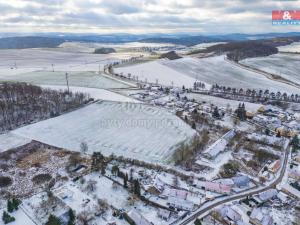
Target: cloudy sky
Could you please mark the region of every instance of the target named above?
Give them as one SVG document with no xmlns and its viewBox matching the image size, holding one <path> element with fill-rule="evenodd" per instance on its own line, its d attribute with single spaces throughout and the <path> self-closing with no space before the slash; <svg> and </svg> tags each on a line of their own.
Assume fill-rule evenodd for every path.
<svg viewBox="0 0 300 225">
<path fill-rule="evenodd" d="M 271 11 L 279 9 L 281 10 L 288 9 L 300 9 L 300 0 L 287 0 L 283 1 L 273 0 L 0 0 L 0 32 L 78 32 L 101 33 L 118 33 L 122 32 L 133 33 L 144 33 L 161 32 L 165 33 L 178 32 L 228 33 L 238 32 L 251 33 L 300 31 L 300 26 L 272 26 L 271 21 Z"/>
</svg>

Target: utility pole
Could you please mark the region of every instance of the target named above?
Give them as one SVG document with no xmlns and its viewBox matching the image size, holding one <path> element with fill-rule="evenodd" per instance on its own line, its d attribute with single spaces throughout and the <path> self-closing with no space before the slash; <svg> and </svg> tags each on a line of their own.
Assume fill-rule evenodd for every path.
<svg viewBox="0 0 300 225">
<path fill-rule="evenodd" d="M 52 68 L 52 72 L 54 72 L 54 64 L 51 64 Z"/>
<path fill-rule="evenodd" d="M 68 73 L 65 74 L 66 78 L 67 86 L 68 92 L 69 94 L 69 86 L 68 77 Z"/>
<path fill-rule="evenodd" d="M 101 65 L 99 63 L 99 75 L 101 72 Z"/>
</svg>

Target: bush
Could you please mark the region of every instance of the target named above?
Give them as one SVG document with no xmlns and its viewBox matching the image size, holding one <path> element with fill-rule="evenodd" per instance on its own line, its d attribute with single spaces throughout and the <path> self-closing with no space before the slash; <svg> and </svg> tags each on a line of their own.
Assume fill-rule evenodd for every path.
<svg viewBox="0 0 300 225">
<path fill-rule="evenodd" d="M 10 177 L 2 176 L 0 178 L 0 187 L 6 187 L 11 185 L 12 183 L 12 179 Z"/>
<path fill-rule="evenodd" d="M 7 224 L 11 222 L 15 221 L 15 218 L 11 216 L 5 211 L 4 210 L 2 217 L 2 221 L 3 219 L 4 224 Z"/>
<path fill-rule="evenodd" d="M 238 163 L 234 162 L 235 161 L 231 161 L 223 165 L 223 169 L 221 173 L 219 174 L 224 178 L 229 178 L 235 176 L 239 170 L 239 166 Z"/>
<path fill-rule="evenodd" d="M 32 178 L 32 181 L 36 184 L 42 184 L 46 182 L 51 180 L 52 178 L 50 174 L 39 174 L 35 176 Z"/>
</svg>

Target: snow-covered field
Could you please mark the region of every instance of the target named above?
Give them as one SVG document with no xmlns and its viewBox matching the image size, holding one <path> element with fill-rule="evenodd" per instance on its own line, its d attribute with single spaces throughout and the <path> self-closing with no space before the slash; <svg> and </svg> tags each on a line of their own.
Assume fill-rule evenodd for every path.
<svg viewBox="0 0 300 225">
<path fill-rule="evenodd" d="M 66 52 L 58 51 L 54 49 L 11 49 L 9 50 L 0 50 L 0 77 L 5 76 L 43 70 L 50 71 L 54 68 L 55 71 L 99 71 L 99 65 L 103 70 L 103 65 L 112 62 L 118 61 L 123 58 L 130 58 L 130 54 L 101 55 L 97 54 L 81 53 Z"/>
<path fill-rule="evenodd" d="M 284 46 L 277 47 L 279 51 L 284 52 L 295 52 L 300 53 L 300 42 L 293 42 L 292 44 Z"/>
<path fill-rule="evenodd" d="M 189 93 L 184 95 L 189 99 L 195 99 L 195 100 L 200 102 L 204 102 L 216 105 L 216 106 L 221 107 L 227 108 L 227 106 L 228 106 L 234 110 L 237 109 L 239 104 L 242 103 L 242 102 L 234 100 L 226 99 L 213 96 L 199 94 Z M 245 105 L 246 110 L 252 112 L 257 112 L 257 110 L 263 105 L 254 103 L 246 102 Z"/>
<path fill-rule="evenodd" d="M 159 84 L 170 86 L 173 84 L 175 86 L 182 87 L 183 84 L 187 87 L 193 87 L 193 83 L 195 82 L 195 79 L 186 75 L 182 72 L 179 72 L 170 67 L 165 66 L 163 62 L 168 61 L 166 60 L 157 60 L 159 61 L 154 61 L 136 65 L 125 67 L 116 68 L 115 71 L 117 73 L 122 73 L 126 76 L 129 72 L 133 76 L 138 76 L 139 80 L 143 81 L 147 80 L 147 81 L 155 84 L 157 80 Z"/>
<path fill-rule="evenodd" d="M 24 212 L 22 209 L 20 209 L 10 214 L 11 216 L 15 217 L 15 221 L 8 224 L 11 225 L 36 225 Z M 0 225 L 4 225 L 4 223 L 2 219 L 3 210 L 0 210 L 1 219 L 0 220 Z"/>
<path fill-rule="evenodd" d="M 18 147 L 26 144 L 30 142 L 31 140 L 27 138 L 19 136 L 19 135 L 12 134 L 10 131 L 9 133 L 3 134 L 0 135 L 0 153 L 10 149 Z"/>
<path fill-rule="evenodd" d="M 117 44 L 107 43 L 101 43 L 73 42 L 64 42 L 56 49 L 55 50 L 65 51 L 74 52 L 81 52 L 92 53 L 97 48 L 113 48 L 118 51 L 121 50 L 126 50 L 141 48 L 158 48 L 171 47 L 175 46 L 174 44 L 170 44 L 164 43 L 165 44 L 159 43 L 147 43 L 137 42 L 121 43 Z M 115 54 L 110 54 L 113 55 Z"/>
<path fill-rule="evenodd" d="M 80 143 L 84 141 L 88 143 L 89 147 L 88 154 L 96 151 L 100 151 L 105 155 L 115 154 L 115 155 L 138 159 L 151 162 L 163 163 L 167 163 L 171 160 L 172 154 L 176 148 L 181 142 L 189 140 L 196 133 L 190 127 L 177 117 L 163 109 L 142 104 L 132 103 L 106 102 L 99 102 L 64 115 L 46 120 L 14 130 L 13 133 L 25 137 L 43 142 L 51 145 L 76 151 L 80 151 Z"/>
<path fill-rule="evenodd" d="M 90 97 L 95 99 L 111 101 L 124 102 L 132 102 L 139 103 L 139 101 L 129 97 L 110 91 L 103 89 L 91 88 L 81 87 L 77 87 L 71 86 L 69 88 L 71 92 L 80 92 L 89 94 Z M 67 90 L 67 87 L 63 86 L 43 85 L 42 86 L 43 88 L 47 88 L 55 90 Z"/>
<path fill-rule="evenodd" d="M 106 89 L 111 88 L 124 88 L 128 87 L 128 85 L 106 77 L 102 76 L 95 72 L 68 72 L 68 80 L 70 86 L 75 86 L 95 88 L 102 88 Z M 26 82 L 39 85 L 62 85 L 66 86 L 66 72 L 62 71 L 54 71 L 56 72 L 48 71 L 33 71 L 35 72 L 30 72 L 22 74 L 6 76 L 0 75 L 0 80 L 5 81 L 15 81 Z"/>
<path fill-rule="evenodd" d="M 267 57 L 260 57 L 248 59 L 242 61 L 240 62 L 244 64 L 268 72 L 282 76 L 282 77 L 297 83 L 300 84 L 300 75 L 299 77 L 300 71 L 300 53 L 299 55 L 295 54 L 291 54 L 279 53 L 280 54 L 271 55 Z"/>
<path fill-rule="evenodd" d="M 264 89 L 268 88 L 269 90 L 278 91 L 278 90 L 282 91 L 299 93 L 300 90 L 291 86 L 271 80 L 267 78 L 262 75 L 244 69 L 236 66 L 224 60 L 224 56 L 217 56 L 215 57 L 203 58 L 199 59 L 195 58 L 184 58 L 176 60 L 168 61 L 166 60 L 161 62 L 165 65 L 180 72 L 207 83 L 212 84 L 218 83 L 220 85 L 235 87 L 260 89 Z"/>
</svg>

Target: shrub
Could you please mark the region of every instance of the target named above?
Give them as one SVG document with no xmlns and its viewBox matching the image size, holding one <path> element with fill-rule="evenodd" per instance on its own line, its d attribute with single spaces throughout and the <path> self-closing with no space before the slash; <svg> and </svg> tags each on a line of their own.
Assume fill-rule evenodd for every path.
<svg viewBox="0 0 300 225">
<path fill-rule="evenodd" d="M 35 176 L 32 178 L 32 181 L 36 184 L 42 184 L 46 182 L 51 180 L 51 178 L 52 178 L 50 174 L 39 174 Z"/>
<path fill-rule="evenodd" d="M 12 179 L 10 177 L 2 176 L 0 178 L 0 187 L 6 187 L 11 185 L 12 183 Z"/>
</svg>

